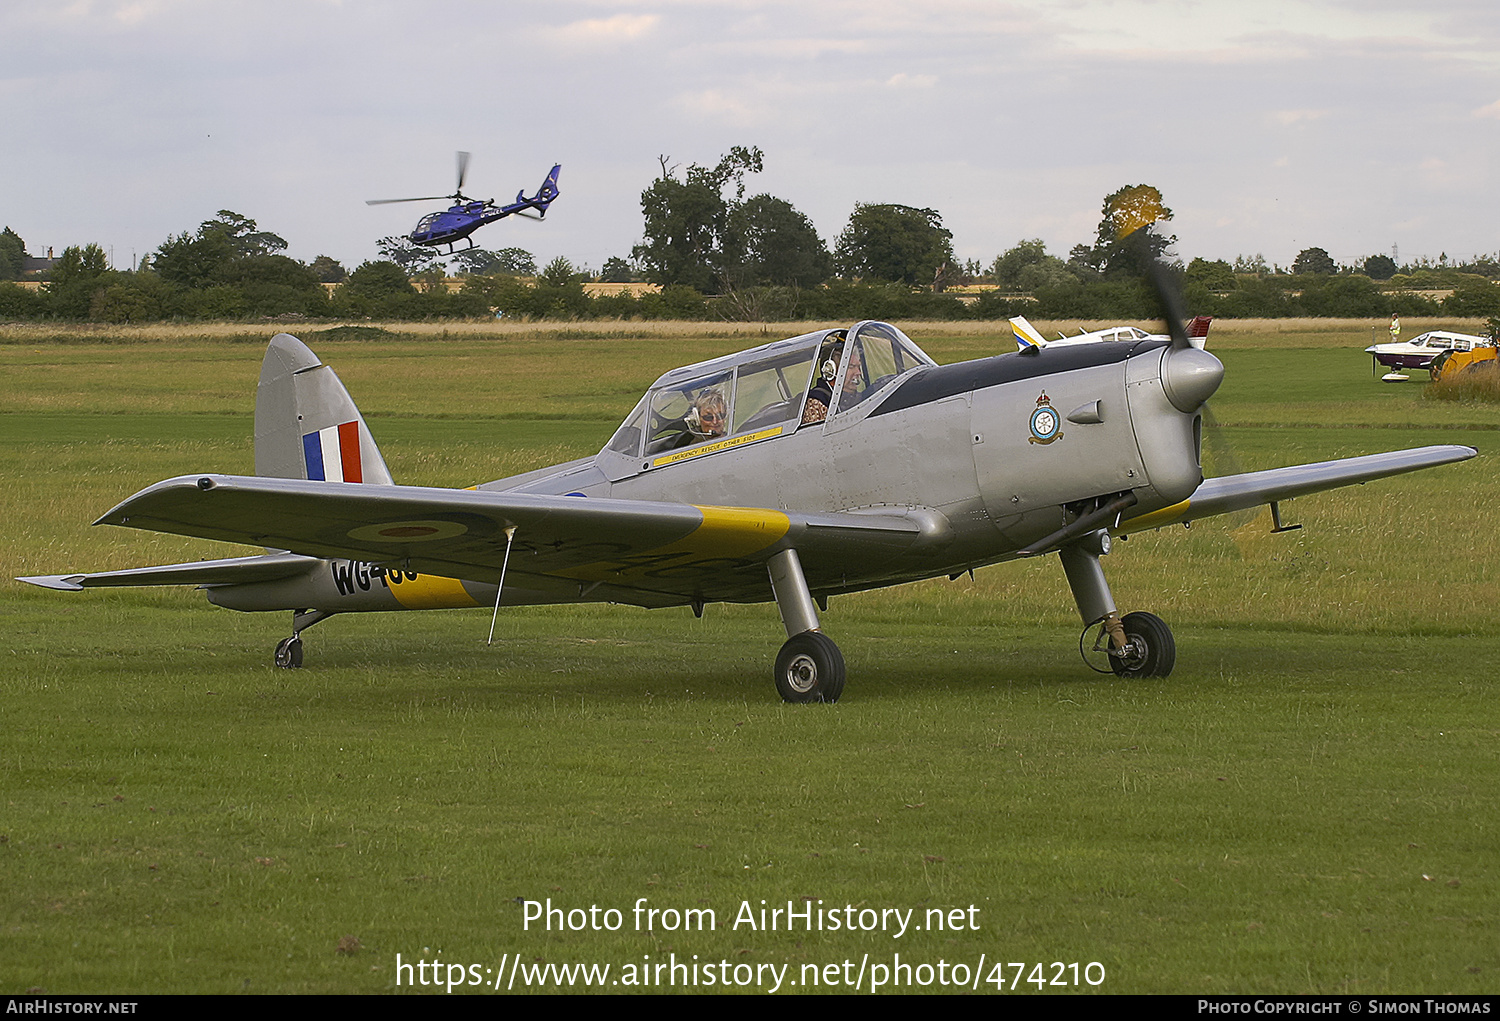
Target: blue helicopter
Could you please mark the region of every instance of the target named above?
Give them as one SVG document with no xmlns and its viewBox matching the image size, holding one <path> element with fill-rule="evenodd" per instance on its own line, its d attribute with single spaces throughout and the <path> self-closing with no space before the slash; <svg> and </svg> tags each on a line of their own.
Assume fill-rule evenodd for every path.
<svg viewBox="0 0 1500 1021">
<path fill-rule="evenodd" d="M 415 244 L 435 247 L 447 245 L 449 255 L 458 241 L 468 239 L 470 248 L 476 247 L 471 236 L 478 228 L 513 214 L 542 220 L 548 207 L 559 195 L 558 180 L 561 167 L 555 164 L 533 197 L 525 197 L 523 188 L 514 202 L 503 206 L 496 206 L 493 199 L 477 200 L 467 198 L 461 191 L 466 176 L 470 153 L 459 151 L 457 155 L 457 186 L 453 195 L 381 200 L 366 200 L 369 205 L 450 199 L 455 203 L 446 210 L 430 213 L 422 217 L 407 238 Z"/>
</svg>

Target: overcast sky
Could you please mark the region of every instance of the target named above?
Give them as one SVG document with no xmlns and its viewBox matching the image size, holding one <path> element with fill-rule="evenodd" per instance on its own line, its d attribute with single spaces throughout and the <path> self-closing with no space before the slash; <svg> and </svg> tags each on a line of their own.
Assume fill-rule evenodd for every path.
<svg viewBox="0 0 1500 1021">
<path fill-rule="evenodd" d="M 1313 245 L 1346 262 L 1399 246 L 1400 259 L 1500 252 L 1497 182 L 1500 123 L 1500 4 L 1492 0 L 804 0 L 558 0 L 518 3 L 472 0 L 0 0 L 0 220 L 20 233 L 32 254 L 97 241 L 121 267 L 226 207 L 285 237 L 299 260 L 327 253 L 351 268 L 375 256 L 378 237 L 406 232 L 435 203 L 369 207 L 363 200 L 450 192 L 457 149 L 473 152 L 466 194 L 508 200 L 562 162 L 561 196 L 543 224 L 509 219 L 477 235 L 485 248 L 526 247 L 542 264 L 558 254 L 596 269 L 641 239 L 640 193 L 658 172 L 658 156 L 710 165 L 733 144 L 760 146 L 766 166 L 747 186 L 791 201 L 831 244 L 858 201 L 937 208 L 961 258 L 986 262 L 1024 238 L 1042 238 L 1055 255 L 1092 240 L 1104 195 L 1126 184 L 1155 184 L 1174 213 L 1179 255 L 1229 259 L 1259 253 L 1282 266 Z"/>
</svg>

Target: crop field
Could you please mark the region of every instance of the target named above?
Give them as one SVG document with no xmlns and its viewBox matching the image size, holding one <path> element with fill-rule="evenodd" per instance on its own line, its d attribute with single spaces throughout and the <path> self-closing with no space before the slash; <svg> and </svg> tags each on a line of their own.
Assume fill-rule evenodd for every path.
<svg viewBox="0 0 1500 1021">
<path fill-rule="evenodd" d="M 1091 673 L 1078 657 L 1078 618 L 1056 557 L 833 600 L 822 621 L 848 659 L 849 683 L 838 705 L 782 705 L 770 669 L 784 636 L 773 604 L 650 611 L 612 606 L 506 609 L 487 647 L 488 610 L 338 616 L 307 633 L 305 670 L 275 670 L 270 658 L 290 616 L 217 610 L 191 589 L 44 592 L 11 577 L 133 567 L 252 551 L 89 523 L 146 484 L 195 471 L 252 474 L 254 388 L 271 326 L 0 330 L 0 636 L 0 796 L 0 992 L 97 993 L 658 992 L 973 991 L 993 993 L 1494 993 L 1500 990 L 1500 552 L 1497 406 L 1423 399 L 1421 381 L 1383 386 L 1370 371 L 1368 322 L 1217 323 L 1208 345 L 1224 362 L 1210 475 L 1437 443 L 1476 445 L 1478 459 L 1283 503 L 1298 531 L 1271 535 L 1268 512 L 1134 535 L 1103 561 L 1121 610 L 1149 609 L 1173 625 L 1179 657 L 1172 677 L 1130 681 Z M 661 371 L 814 327 L 587 323 L 539 326 L 293 328 L 346 382 L 399 482 L 460 487 L 595 452 Z M 908 330 L 941 363 L 1012 350 L 1005 325 L 927 323 Z"/>
</svg>

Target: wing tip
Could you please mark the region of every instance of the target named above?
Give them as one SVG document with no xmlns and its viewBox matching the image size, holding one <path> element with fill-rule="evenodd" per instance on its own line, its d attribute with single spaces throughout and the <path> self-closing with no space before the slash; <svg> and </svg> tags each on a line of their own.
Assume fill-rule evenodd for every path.
<svg viewBox="0 0 1500 1021">
<path fill-rule="evenodd" d="M 15 577 L 14 580 L 44 588 L 62 591 L 82 591 L 84 587 L 81 583 L 85 575 L 72 575 L 60 576 L 37 576 Z"/>
</svg>

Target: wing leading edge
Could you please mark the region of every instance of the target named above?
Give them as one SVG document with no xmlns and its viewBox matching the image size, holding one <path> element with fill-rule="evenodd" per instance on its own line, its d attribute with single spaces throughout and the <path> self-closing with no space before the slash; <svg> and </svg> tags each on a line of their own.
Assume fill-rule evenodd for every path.
<svg viewBox="0 0 1500 1021">
<path fill-rule="evenodd" d="M 1442 445 L 1410 449 L 1214 478 L 1205 480 L 1189 499 L 1169 507 L 1125 520 L 1115 531 L 1123 534 L 1255 507 L 1308 494 L 1469 459 L 1477 455 L 1477 449 L 1459 445 Z"/>
</svg>

